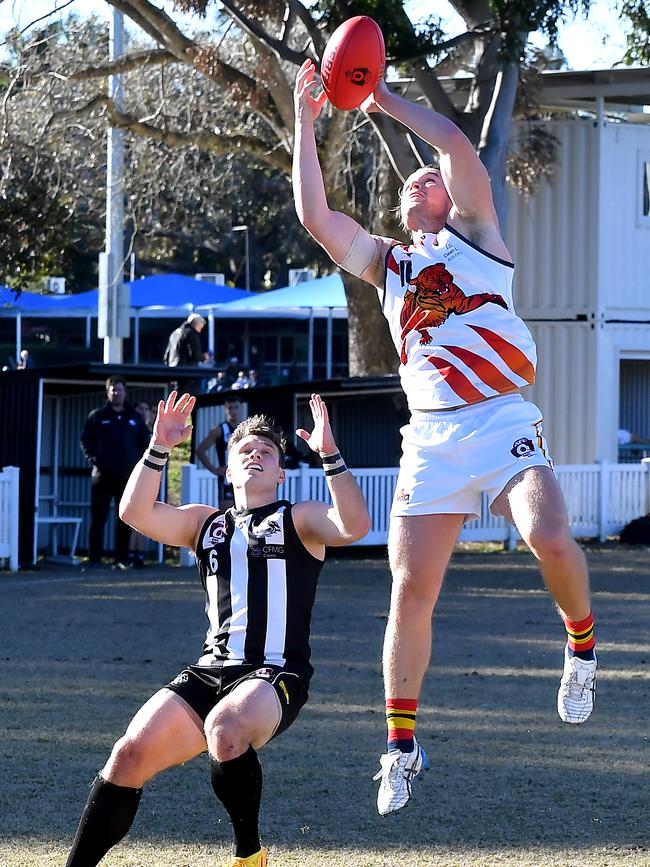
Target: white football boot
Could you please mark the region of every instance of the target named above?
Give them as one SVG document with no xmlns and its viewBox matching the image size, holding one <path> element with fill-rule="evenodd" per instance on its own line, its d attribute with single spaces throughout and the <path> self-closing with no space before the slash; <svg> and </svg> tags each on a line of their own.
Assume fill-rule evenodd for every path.
<svg viewBox="0 0 650 867">
<path fill-rule="evenodd" d="M 565 722 L 573 724 L 581 724 L 588 719 L 593 709 L 595 697 L 595 688 L 597 661 L 594 655 L 594 660 L 586 660 L 573 656 L 569 656 L 567 647 L 565 647 L 564 669 L 558 693 L 558 700 L 557 705 L 560 718 Z"/>
<path fill-rule="evenodd" d="M 386 815 L 405 806 L 411 797 L 411 785 L 413 780 L 421 770 L 429 767 L 425 751 L 419 745 L 414 737 L 414 749 L 409 754 L 398 750 L 392 750 L 380 757 L 381 769 L 372 779 L 381 780 L 377 800 L 377 807 L 380 815 Z"/>
</svg>

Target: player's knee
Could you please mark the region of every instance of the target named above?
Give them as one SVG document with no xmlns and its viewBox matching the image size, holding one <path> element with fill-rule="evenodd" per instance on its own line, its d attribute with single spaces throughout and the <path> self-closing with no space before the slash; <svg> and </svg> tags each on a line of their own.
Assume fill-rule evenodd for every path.
<svg viewBox="0 0 650 867">
<path fill-rule="evenodd" d="M 237 715 L 227 709 L 221 709 L 217 708 L 216 712 L 206 720 L 205 729 L 205 734 L 209 752 L 211 756 L 221 762 L 233 759 L 245 752 L 251 744 L 248 734 Z"/>
<path fill-rule="evenodd" d="M 533 529 L 529 537 L 529 546 L 534 555 L 539 559 L 546 560 L 561 560 L 569 556 L 575 543 L 567 527 L 559 522 L 549 522 Z"/>
<path fill-rule="evenodd" d="M 149 752 L 143 743 L 139 740 L 124 736 L 115 743 L 106 767 L 106 778 L 119 785 L 140 785 L 150 777 L 150 757 Z M 129 779 L 130 783 L 122 782 Z"/>
<path fill-rule="evenodd" d="M 441 582 L 427 570 L 404 570 L 398 569 L 393 572 L 393 581 L 391 607 L 397 610 L 415 615 L 422 612 L 424 616 L 428 616 L 437 598 Z"/>
</svg>

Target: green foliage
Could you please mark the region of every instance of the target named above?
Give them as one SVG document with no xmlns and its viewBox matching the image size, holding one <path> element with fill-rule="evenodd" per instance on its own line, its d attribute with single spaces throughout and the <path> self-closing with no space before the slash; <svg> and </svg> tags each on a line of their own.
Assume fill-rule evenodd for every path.
<svg viewBox="0 0 650 867">
<path fill-rule="evenodd" d="M 0 196 L 0 282 L 20 291 L 39 277 L 50 274 L 61 274 L 63 267 L 72 245 L 74 226 L 71 206 L 59 197 L 53 195 L 48 185 L 41 177 L 38 162 L 30 162 L 29 158 L 14 154 L 12 160 L 12 184 L 4 184 L 4 189 Z"/>
<path fill-rule="evenodd" d="M 504 59 L 508 60 L 520 58 L 527 34 L 538 31 L 548 36 L 550 46 L 556 46 L 559 25 L 570 16 L 580 13 L 588 15 L 591 0 L 490 0 L 490 4 L 495 16 L 495 30 L 502 38 L 501 54 Z"/>
<path fill-rule="evenodd" d="M 331 32 L 345 20 L 353 16 L 366 15 L 373 18 L 379 25 L 384 35 L 387 55 L 391 61 L 397 63 L 414 57 L 435 54 L 437 44 L 444 36 L 438 17 L 432 16 L 414 27 L 405 12 L 403 0 L 352 0 L 345 2 L 338 0 L 321 0 L 315 5 L 327 25 L 327 29 Z"/>
<path fill-rule="evenodd" d="M 627 18 L 632 27 L 627 34 L 627 51 L 624 59 L 627 64 L 631 65 L 637 63 L 645 66 L 650 65 L 650 9 L 645 0 L 627 0 L 622 5 L 621 18 Z"/>
</svg>

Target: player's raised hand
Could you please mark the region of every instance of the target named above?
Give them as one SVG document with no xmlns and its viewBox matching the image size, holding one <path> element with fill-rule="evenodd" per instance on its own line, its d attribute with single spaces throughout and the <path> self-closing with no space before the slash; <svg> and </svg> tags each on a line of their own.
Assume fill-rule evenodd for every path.
<svg viewBox="0 0 650 867">
<path fill-rule="evenodd" d="M 373 93 L 368 96 L 361 104 L 359 108 L 366 113 L 379 112 L 383 112 L 383 108 L 381 107 L 382 97 L 391 95 L 383 77 L 379 81 Z"/>
<path fill-rule="evenodd" d="M 196 401 L 195 397 L 185 393 L 179 397 L 177 391 L 172 391 L 169 395 L 166 402 L 161 400 L 158 406 L 158 410 L 153 429 L 153 442 L 170 450 L 179 444 L 187 441 L 192 431 L 192 425 L 187 423 Z"/>
<path fill-rule="evenodd" d="M 323 455 L 334 454 L 337 450 L 337 448 L 330 425 L 327 407 L 319 394 L 311 394 L 310 407 L 314 423 L 314 430 L 310 433 L 304 429 L 298 429 L 296 432 L 307 444 L 313 451 Z"/>
<path fill-rule="evenodd" d="M 301 119 L 315 121 L 320 114 L 323 106 L 327 100 L 327 96 L 323 90 L 318 97 L 313 97 L 313 90 L 318 84 L 315 78 L 316 68 L 314 62 L 308 59 L 302 65 L 297 75 L 294 90 L 294 95 L 296 115 Z"/>
</svg>

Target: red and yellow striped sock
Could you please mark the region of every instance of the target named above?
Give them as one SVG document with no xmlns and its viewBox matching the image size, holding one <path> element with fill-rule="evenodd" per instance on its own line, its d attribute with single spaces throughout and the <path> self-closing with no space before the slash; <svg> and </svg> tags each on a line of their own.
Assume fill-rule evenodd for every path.
<svg viewBox="0 0 650 867">
<path fill-rule="evenodd" d="M 594 628 L 594 619 L 591 611 L 587 618 L 577 621 L 573 621 L 567 618 L 563 618 L 565 627 L 567 632 L 569 655 L 588 660 L 593 660 L 595 657 L 594 649 L 595 645 Z"/>
<path fill-rule="evenodd" d="M 388 733 L 387 741 L 388 751 L 397 750 L 404 752 L 411 752 L 414 748 L 413 736 L 418 703 L 417 699 L 390 698 L 386 700 L 386 718 Z"/>
</svg>

